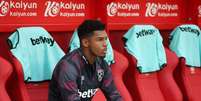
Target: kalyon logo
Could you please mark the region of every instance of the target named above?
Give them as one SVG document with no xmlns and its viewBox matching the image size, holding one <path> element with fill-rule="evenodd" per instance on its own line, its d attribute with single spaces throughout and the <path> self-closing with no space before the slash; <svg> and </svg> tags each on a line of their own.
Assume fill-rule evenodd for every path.
<svg viewBox="0 0 201 101">
<path fill-rule="evenodd" d="M 146 17 L 150 17 L 148 16 L 152 17 L 156 16 L 160 9 L 161 10 L 168 12 L 175 10 L 178 10 L 178 5 L 176 4 L 169 4 L 165 3 L 167 4 L 163 4 L 157 3 L 159 4 L 153 3 L 148 2 L 147 4 L 146 2 L 146 9 L 147 7 L 145 14 Z"/>
<path fill-rule="evenodd" d="M 6 15 L 9 11 L 9 3 L 4 1 L 1 1 L 0 4 L 0 16 L 6 16 Z"/>
<path fill-rule="evenodd" d="M 117 11 L 121 9 L 122 10 L 132 11 L 130 10 L 139 10 L 140 9 L 139 4 L 134 4 L 124 3 L 116 2 L 118 3 L 112 2 L 111 3 L 107 5 L 107 12 L 108 16 L 114 16 L 119 12 Z"/>
<path fill-rule="evenodd" d="M 199 6 L 198 7 L 198 17 L 201 17 L 201 5 Z"/>
<path fill-rule="evenodd" d="M 76 10 L 80 10 L 85 9 L 85 4 L 83 3 L 75 3 L 71 2 L 67 3 L 62 2 L 48 1 L 45 3 L 46 7 L 44 15 L 45 16 L 47 17 L 48 16 L 54 17 L 58 15 L 59 14 L 61 9 L 74 10 L 72 11 Z"/>
<path fill-rule="evenodd" d="M 35 2 L 31 2 L 17 1 L 6 1 L 2 0 L 0 3 L 0 16 L 6 16 L 9 12 L 9 10 L 11 15 L 10 16 L 14 13 L 17 12 L 18 12 L 19 14 L 20 10 L 24 12 L 25 11 L 28 9 L 37 9 L 37 3 Z M 16 11 L 15 12 L 11 12 L 11 9 L 15 9 Z"/>
</svg>

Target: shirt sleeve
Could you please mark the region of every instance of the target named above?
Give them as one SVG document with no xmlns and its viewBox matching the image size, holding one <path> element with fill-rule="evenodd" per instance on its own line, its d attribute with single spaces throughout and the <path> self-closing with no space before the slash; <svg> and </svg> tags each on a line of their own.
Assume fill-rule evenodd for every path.
<svg viewBox="0 0 201 101">
<path fill-rule="evenodd" d="M 76 81 L 78 76 L 78 74 L 75 66 L 65 61 L 66 62 L 60 62 L 57 66 L 59 67 L 55 67 L 59 70 L 57 70 L 58 74 L 58 76 L 54 76 L 56 77 L 53 79 L 57 80 L 58 88 L 61 95 L 61 97 L 62 101 L 80 101 L 80 97 L 78 91 L 78 86 Z"/>
<path fill-rule="evenodd" d="M 78 30 L 75 30 L 71 38 L 69 45 L 69 50 L 70 48 L 69 52 L 71 52 L 76 49 L 80 47 L 80 42 L 79 37 L 77 31 Z"/>
<path fill-rule="evenodd" d="M 19 34 L 17 30 L 16 32 L 15 32 L 11 35 L 9 37 L 7 41 L 9 46 L 10 46 L 10 49 L 15 49 L 17 46 L 19 42 Z"/>
<path fill-rule="evenodd" d="M 166 63 L 167 65 L 166 56 L 165 49 L 164 48 L 162 40 L 163 42 L 163 40 L 161 36 L 159 31 L 157 29 L 157 49 L 158 59 L 160 67 L 161 69 Z"/>
<path fill-rule="evenodd" d="M 110 68 L 108 65 L 105 70 L 105 73 L 103 79 L 102 84 L 100 88 L 103 92 L 108 101 L 123 101 L 122 98 L 117 90 L 112 77 L 112 73 Z"/>
</svg>

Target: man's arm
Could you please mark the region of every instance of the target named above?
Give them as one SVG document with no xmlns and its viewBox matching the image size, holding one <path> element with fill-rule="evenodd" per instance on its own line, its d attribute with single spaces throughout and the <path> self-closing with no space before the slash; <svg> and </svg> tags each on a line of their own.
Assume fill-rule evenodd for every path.
<svg viewBox="0 0 201 101">
<path fill-rule="evenodd" d="M 57 83 L 58 91 L 60 93 L 62 101 L 80 101 L 80 97 L 78 93 L 78 89 L 77 82 L 76 82 L 78 74 L 76 68 L 76 67 L 71 64 L 70 64 L 66 61 L 61 61 L 56 67 L 56 69 L 54 73 L 54 78 Z"/>
<path fill-rule="evenodd" d="M 113 80 L 112 75 L 111 69 L 108 65 L 107 68 L 106 68 L 102 83 L 101 88 L 100 88 L 103 92 L 108 101 L 123 101 L 123 100 L 116 88 L 116 87 Z"/>
</svg>

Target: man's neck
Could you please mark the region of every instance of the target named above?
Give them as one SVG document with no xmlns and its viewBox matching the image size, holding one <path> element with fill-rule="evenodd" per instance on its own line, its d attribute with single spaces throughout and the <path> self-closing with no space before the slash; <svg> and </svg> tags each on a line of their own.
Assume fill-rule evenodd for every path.
<svg viewBox="0 0 201 101">
<path fill-rule="evenodd" d="M 89 64 L 93 64 L 95 62 L 96 56 L 93 55 L 88 49 L 82 48 L 81 49 L 83 54 L 87 60 L 88 60 Z"/>
</svg>

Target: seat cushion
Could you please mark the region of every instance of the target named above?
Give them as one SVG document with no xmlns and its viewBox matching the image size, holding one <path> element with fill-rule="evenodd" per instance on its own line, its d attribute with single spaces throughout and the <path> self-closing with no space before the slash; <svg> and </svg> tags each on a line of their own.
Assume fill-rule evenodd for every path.
<svg viewBox="0 0 201 101">
<path fill-rule="evenodd" d="M 49 82 L 44 82 L 42 83 L 32 83 L 26 84 L 26 87 L 28 91 L 28 93 L 30 97 L 31 101 L 48 101 L 48 88 Z"/>
</svg>

